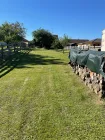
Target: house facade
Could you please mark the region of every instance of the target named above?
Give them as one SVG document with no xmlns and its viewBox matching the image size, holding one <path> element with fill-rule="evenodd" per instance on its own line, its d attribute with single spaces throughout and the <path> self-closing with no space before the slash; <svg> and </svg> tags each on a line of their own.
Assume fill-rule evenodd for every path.
<svg viewBox="0 0 105 140">
<path fill-rule="evenodd" d="M 97 46 L 101 46 L 101 38 L 98 38 L 91 40 L 85 43 L 90 46 L 95 46 L 93 47 Z"/>
<path fill-rule="evenodd" d="M 102 33 L 102 40 L 101 44 L 102 48 L 101 46 L 101 51 L 105 51 L 105 30 L 103 30 Z"/>
<path fill-rule="evenodd" d="M 71 49 L 70 48 L 74 46 L 74 47 L 77 46 L 78 48 L 83 47 L 84 42 L 90 41 L 87 39 L 70 39 L 70 41 L 67 47 L 67 48 Z"/>
<path fill-rule="evenodd" d="M 29 45 L 29 41 L 28 40 L 23 38 L 22 43 L 22 44 L 24 47 L 28 47 Z"/>
</svg>

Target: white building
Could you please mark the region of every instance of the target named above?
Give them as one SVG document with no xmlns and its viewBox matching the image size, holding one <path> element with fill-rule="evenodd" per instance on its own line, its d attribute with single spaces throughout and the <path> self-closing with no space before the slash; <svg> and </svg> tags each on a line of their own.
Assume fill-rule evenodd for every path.
<svg viewBox="0 0 105 140">
<path fill-rule="evenodd" d="M 105 30 L 103 30 L 102 33 L 102 40 L 101 47 L 102 45 L 101 50 L 101 51 L 105 51 Z"/>
</svg>

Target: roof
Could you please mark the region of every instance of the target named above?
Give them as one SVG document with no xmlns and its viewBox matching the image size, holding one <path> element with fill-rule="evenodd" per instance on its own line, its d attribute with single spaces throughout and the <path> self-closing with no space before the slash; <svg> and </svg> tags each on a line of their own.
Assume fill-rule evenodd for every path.
<svg viewBox="0 0 105 140">
<path fill-rule="evenodd" d="M 93 43 L 101 43 L 101 39 L 99 38 L 98 38 L 85 42 L 86 44 Z"/>
<path fill-rule="evenodd" d="M 54 37 L 58 39 L 58 35 L 53 35 Z"/>
<path fill-rule="evenodd" d="M 70 39 L 70 43 L 83 43 L 89 41 L 88 39 Z"/>
<path fill-rule="evenodd" d="M 99 38 L 95 38 L 97 39 L 92 40 L 92 42 L 98 42 L 96 43 L 100 42 L 101 44 L 101 39 Z"/>
<path fill-rule="evenodd" d="M 29 42 L 27 39 L 23 38 L 24 43 L 25 42 Z"/>
</svg>

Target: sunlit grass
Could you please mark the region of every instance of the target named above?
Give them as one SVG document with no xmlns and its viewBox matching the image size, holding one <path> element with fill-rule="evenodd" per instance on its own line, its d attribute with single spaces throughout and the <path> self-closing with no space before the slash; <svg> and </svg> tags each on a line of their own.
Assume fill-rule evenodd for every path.
<svg viewBox="0 0 105 140">
<path fill-rule="evenodd" d="M 68 64 L 69 60 L 68 59 L 68 53 L 62 53 L 62 51 L 44 50 L 34 50 L 27 54 L 22 56 L 20 61 L 18 65 L 16 65 L 14 69 L 5 75 L 0 79 L 0 140 L 105 140 L 105 115 L 104 104 L 98 104 L 97 101 L 98 101 L 97 96 L 88 89 L 80 79 L 80 78 L 75 75 L 72 70 Z"/>
</svg>

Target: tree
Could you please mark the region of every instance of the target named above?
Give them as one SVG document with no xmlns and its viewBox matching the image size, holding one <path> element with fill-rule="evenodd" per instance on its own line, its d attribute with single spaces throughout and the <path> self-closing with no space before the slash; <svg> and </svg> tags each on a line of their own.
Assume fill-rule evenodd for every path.
<svg viewBox="0 0 105 140">
<path fill-rule="evenodd" d="M 44 48 L 50 49 L 51 47 L 52 42 L 54 41 L 54 36 L 47 30 L 43 29 L 39 29 L 37 30 L 32 32 L 33 37 L 36 44 L 40 46 L 38 47 L 46 47 Z"/>
<path fill-rule="evenodd" d="M 3 31 L 1 29 L 0 31 L 0 41 L 3 41 L 4 39 Z"/>
<path fill-rule="evenodd" d="M 31 47 L 35 47 L 35 43 L 33 39 L 32 41 L 29 42 L 29 46 Z"/>
<path fill-rule="evenodd" d="M 60 38 L 60 42 L 63 48 L 63 54 L 64 52 L 64 47 L 67 46 L 70 40 L 70 38 L 66 35 L 64 34 L 63 38 Z"/>
<path fill-rule="evenodd" d="M 6 22 L 0 26 L 0 41 L 3 41 L 7 43 L 18 42 L 22 40 L 25 36 L 26 32 L 26 29 L 24 28 L 22 23 L 17 22 L 13 23 Z"/>
<path fill-rule="evenodd" d="M 59 40 L 60 39 L 55 39 L 52 44 L 51 48 L 54 49 L 62 49 L 63 47 Z"/>
<path fill-rule="evenodd" d="M 60 38 L 60 41 L 63 47 L 67 46 L 70 40 L 68 36 L 64 34 L 63 38 Z"/>
</svg>

